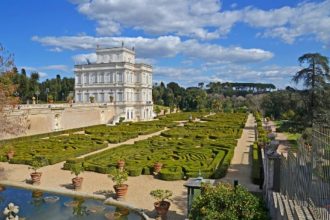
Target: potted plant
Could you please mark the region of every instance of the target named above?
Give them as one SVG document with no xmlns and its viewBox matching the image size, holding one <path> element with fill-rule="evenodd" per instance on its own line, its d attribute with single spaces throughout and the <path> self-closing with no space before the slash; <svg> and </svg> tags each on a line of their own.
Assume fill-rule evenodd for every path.
<svg viewBox="0 0 330 220">
<path fill-rule="evenodd" d="M 122 171 L 124 170 L 125 162 L 123 159 L 121 159 L 117 161 L 117 168 Z"/>
<path fill-rule="evenodd" d="M 95 101 L 95 97 L 94 96 L 90 96 L 89 98 L 91 103 L 94 103 Z"/>
<path fill-rule="evenodd" d="M 117 199 L 123 198 L 127 194 L 128 186 L 127 184 L 123 184 L 128 180 L 128 173 L 124 170 L 122 170 L 116 169 L 113 173 L 109 175 L 109 176 L 115 184 L 114 187 L 116 194 Z"/>
<path fill-rule="evenodd" d="M 156 162 L 153 167 L 154 168 L 154 172 L 157 173 L 159 173 L 161 170 L 163 164 L 159 162 Z"/>
<path fill-rule="evenodd" d="M 110 103 L 112 103 L 114 99 L 114 97 L 110 95 L 109 97 L 110 101 Z"/>
<path fill-rule="evenodd" d="M 70 167 L 71 174 L 73 174 L 76 176 L 72 179 L 72 183 L 74 187 L 75 190 L 76 188 L 76 190 L 81 188 L 83 180 L 83 177 L 79 177 L 79 174 L 83 172 L 84 170 L 84 166 L 83 168 L 82 163 L 75 163 L 77 164 L 72 164 Z"/>
<path fill-rule="evenodd" d="M 161 216 L 166 216 L 170 206 L 170 197 L 174 194 L 169 190 L 158 189 L 151 191 L 150 194 L 153 198 L 157 200 L 154 204 L 155 209 L 158 215 Z M 167 200 L 169 201 L 164 201 Z"/>
<path fill-rule="evenodd" d="M 32 183 L 34 185 L 39 185 L 40 183 L 42 173 L 37 171 L 39 170 L 38 169 L 45 165 L 44 158 L 39 156 L 37 156 L 33 158 L 30 166 L 29 169 L 33 169 L 31 170 L 35 171 L 30 174 Z"/>
<path fill-rule="evenodd" d="M 53 103 L 54 100 L 53 95 L 51 95 L 51 94 L 47 96 L 48 103 Z"/>
</svg>

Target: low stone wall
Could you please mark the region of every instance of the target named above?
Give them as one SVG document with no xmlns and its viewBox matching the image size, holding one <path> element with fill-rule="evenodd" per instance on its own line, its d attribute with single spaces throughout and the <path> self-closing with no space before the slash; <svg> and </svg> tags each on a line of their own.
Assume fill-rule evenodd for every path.
<svg viewBox="0 0 330 220">
<path fill-rule="evenodd" d="M 21 123 L 17 126 L 24 126 L 28 129 L 24 133 L 17 136 L 31 135 L 51 132 L 56 131 L 69 129 L 90 126 L 100 124 L 106 124 L 111 122 L 116 114 L 114 105 L 109 105 L 97 104 L 94 103 L 90 104 L 58 104 L 26 105 L 21 105 L 16 107 L 11 113 L 11 117 L 15 117 L 20 118 Z M 8 136 L 1 138 L 3 139 L 12 138 L 12 136 Z"/>
</svg>

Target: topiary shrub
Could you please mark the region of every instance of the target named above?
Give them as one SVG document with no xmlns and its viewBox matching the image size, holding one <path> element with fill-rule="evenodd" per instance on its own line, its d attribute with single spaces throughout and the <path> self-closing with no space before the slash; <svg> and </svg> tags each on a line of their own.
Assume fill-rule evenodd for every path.
<svg viewBox="0 0 330 220">
<path fill-rule="evenodd" d="M 159 173 L 159 177 L 160 179 L 169 181 L 174 180 L 181 180 L 183 178 L 183 174 L 182 169 L 181 167 L 174 167 L 172 168 L 162 168 L 162 169 Z"/>
<path fill-rule="evenodd" d="M 135 167 L 128 167 L 126 168 L 128 172 L 128 175 L 131 176 L 140 176 L 142 173 L 142 169 L 144 168 L 137 166 Z"/>
<path fill-rule="evenodd" d="M 148 175 L 152 174 L 151 169 L 150 167 L 144 167 L 142 173 L 144 175 Z"/>
<path fill-rule="evenodd" d="M 247 220 L 261 220 L 270 219 L 267 217 L 267 213 L 262 203 L 259 199 L 249 192 L 243 187 L 239 184 L 236 188 L 230 184 L 226 183 L 223 183 L 213 187 L 206 185 L 203 189 L 203 193 L 194 199 L 190 212 L 189 219 L 197 220 L 202 219 L 211 220 L 215 219 L 220 220 L 238 220 L 242 219 Z"/>
</svg>

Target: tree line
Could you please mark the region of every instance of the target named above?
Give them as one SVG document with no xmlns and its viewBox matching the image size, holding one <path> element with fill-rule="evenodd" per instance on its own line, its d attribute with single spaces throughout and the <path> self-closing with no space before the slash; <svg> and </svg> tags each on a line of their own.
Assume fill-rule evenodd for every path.
<svg viewBox="0 0 330 220">
<path fill-rule="evenodd" d="M 49 79 L 44 80 L 46 81 L 40 82 L 40 76 L 38 72 L 31 72 L 30 76 L 27 75 L 26 71 L 23 67 L 19 73 L 17 67 L 13 67 L 12 72 L 13 75 L 12 80 L 13 84 L 17 85 L 17 89 L 14 94 L 15 96 L 19 97 L 21 103 L 25 103 L 30 102 L 30 104 L 33 97 L 37 98 L 40 103 L 45 102 L 49 99 L 53 99 L 55 101 L 65 101 L 70 98 L 73 98 L 74 86 L 74 78 L 69 78 L 65 77 L 63 78 L 58 74 L 55 78 Z"/>
<path fill-rule="evenodd" d="M 253 94 L 258 94 L 272 91 L 276 88 L 273 84 L 251 83 L 231 83 L 211 82 L 204 87 L 204 83 L 198 83 L 198 87 L 190 87 L 186 88 L 182 87 L 176 82 L 171 82 L 166 85 L 162 82 L 159 84 L 154 84 L 153 89 L 153 102 L 157 105 L 162 105 L 180 109 L 186 111 L 210 111 L 208 110 L 217 111 L 232 111 L 239 108 L 246 107 Z"/>
</svg>

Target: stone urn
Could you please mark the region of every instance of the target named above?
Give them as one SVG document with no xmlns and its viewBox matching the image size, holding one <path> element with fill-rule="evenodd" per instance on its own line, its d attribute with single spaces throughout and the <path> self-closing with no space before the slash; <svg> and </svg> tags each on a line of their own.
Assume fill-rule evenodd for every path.
<svg viewBox="0 0 330 220">
<path fill-rule="evenodd" d="M 73 186 L 75 190 L 81 189 L 83 180 L 83 177 L 78 177 L 78 176 L 74 178 L 73 177 L 72 182 Z"/>
<path fill-rule="evenodd" d="M 159 173 L 160 172 L 163 165 L 162 163 L 158 162 L 155 163 L 153 169 L 154 167 L 154 172 L 157 173 Z"/>
<path fill-rule="evenodd" d="M 122 184 L 120 185 L 114 185 L 114 189 L 116 193 L 116 198 L 119 199 L 120 199 L 126 196 L 128 189 L 128 185 L 126 184 Z"/>
<path fill-rule="evenodd" d="M 30 174 L 33 186 L 34 185 L 39 185 L 41 181 L 41 179 L 42 173 L 40 172 L 34 172 Z"/>
</svg>

